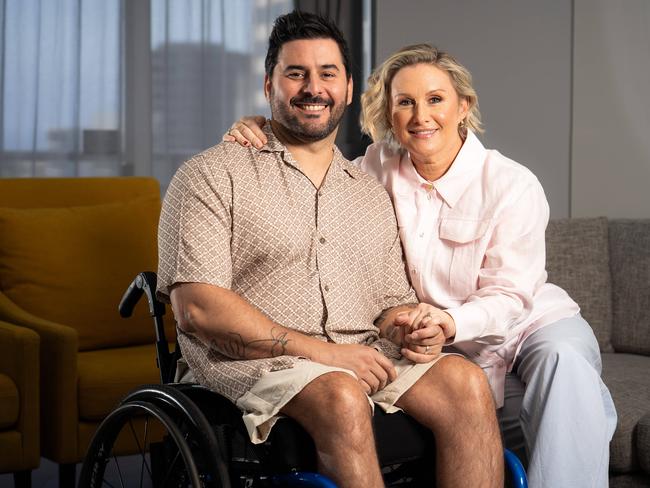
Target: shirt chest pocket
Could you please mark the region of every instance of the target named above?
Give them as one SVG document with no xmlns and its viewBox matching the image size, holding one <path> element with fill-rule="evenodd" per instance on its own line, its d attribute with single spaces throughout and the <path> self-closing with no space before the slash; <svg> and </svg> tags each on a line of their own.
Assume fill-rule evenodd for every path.
<svg viewBox="0 0 650 488">
<path fill-rule="evenodd" d="M 444 265 L 448 266 L 448 289 L 450 297 L 460 300 L 464 300 L 478 288 L 478 276 L 485 252 L 487 234 L 490 220 L 472 220 L 447 218 L 440 221 L 439 234 L 442 243 L 445 249 L 444 256 L 439 257 L 444 260 Z"/>
</svg>

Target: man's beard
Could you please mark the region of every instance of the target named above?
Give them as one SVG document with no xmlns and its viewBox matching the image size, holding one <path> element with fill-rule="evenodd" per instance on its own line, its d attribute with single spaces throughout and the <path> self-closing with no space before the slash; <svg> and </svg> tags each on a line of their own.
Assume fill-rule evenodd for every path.
<svg viewBox="0 0 650 488">
<path fill-rule="evenodd" d="M 346 108 L 346 104 L 343 102 L 336 106 L 331 99 L 327 99 L 320 97 L 295 97 L 291 99 L 288 106 L 276 99 L 272 88 L 269 95 L 272 115 L 273 119 L 281 124 L 298 139 L 308 142 L 313 142 L 321 140 L 330 135 L 338 126 Z M 326 122 L 315 124 L 311 124 L 307 122 L 301 122 L 295 114 L 291 113 L 291 107 L 294 103 L 311 104 L 325 104 L 329 107 L 330 115 Z M 344 98 L 347 99 L 347 90 Z"/>
</svg>

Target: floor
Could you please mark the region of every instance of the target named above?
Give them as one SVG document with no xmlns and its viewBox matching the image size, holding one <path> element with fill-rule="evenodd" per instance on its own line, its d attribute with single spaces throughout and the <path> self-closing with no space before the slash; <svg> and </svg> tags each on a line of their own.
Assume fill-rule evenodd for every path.
<svg viewBox="0 0 650 488">
<path fill-rule="evenodd" d="M 32 488 L 58 488 L 58 465 L 42 457 L 39 468 L 32 472 Z M 140 469 L 140 458 L 137 456 L 125 456 L 120 458 L 120 467 L 123 473 L 123 478 L 131 480 L 138 480 Z M 14 488 L 13 478 L 13 474 L 0 474 L 0 488 Z M 114 475 L 115 482 L 114 486 L 120 486 L 118 475 Z M 81 464 L 77 464 L 77 477 L 81 469 Z M 149 484 L 145 482 L 142 488 L 149 488 Z M 133 486 L 140 486 L 138 482 Z"/>
</svg>

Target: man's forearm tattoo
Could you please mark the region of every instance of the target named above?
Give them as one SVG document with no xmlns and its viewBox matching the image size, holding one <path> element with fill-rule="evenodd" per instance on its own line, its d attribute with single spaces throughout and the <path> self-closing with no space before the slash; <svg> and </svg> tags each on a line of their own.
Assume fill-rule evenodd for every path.
<svg viewBox="0 0 650 488">
<path fill-rule="evenodd" d="M 287 344 L 291 341 L 286 337 L 288 332 L 278 331 L 275 327 L 271 331 L 271 337 L 267 339 L 259 339 L 246 342 L 239 333 L 234 332 L 230 332 L 231 339 L 224 341 L 220 344 L 214 339 L 211 340 L 211 346 L 215 349 L 234 359 L 256 359 L 261 357 L 250 350 L 257 347 L 266 345 L 269 349 L 270 357 L 277 357 L 285 354 Z"/>
</svg>

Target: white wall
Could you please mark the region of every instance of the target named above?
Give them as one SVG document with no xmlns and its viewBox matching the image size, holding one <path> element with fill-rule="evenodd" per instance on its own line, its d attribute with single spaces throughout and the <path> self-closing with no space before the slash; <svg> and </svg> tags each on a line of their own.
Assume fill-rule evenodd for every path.
<svg viewBox="0 0 650 488">
<path fill-rule="evenodd" d="M 430 42 L 454 54 L 473 73 L 487 132 L 482 138 L 487 147 L 496 149 L 530 168 L 543 184 L 550 204 L 552 217 L 581 216 L 650 217 L 650 2 L 643 0 L 612 2 L 608 0 L 435 0 L 376 0 L 376 58 L 380 60 L 403 45 L 418 42 Z"/>
<path fill-rule="evenodd" d="M 612 2 L 608 0 L 575 0 L 574 90 L 573 105 L 572 212 L 573 216 L 650 217 L 650 3 L 646 0 L 626 0 L 622 2 Z"/>
<path fill-rule="evenodd" d="M 407 43 L 428 42 L 451 53 L 472 72 L 486 131 L 481 138 L 486 147 L 495 149 L 530 168 L 542 182 L 549 200 L 553 217 L 569 216 L 571 88 L 571 24 L 572 8 L 570 0 L 519 1 L 497 0 L 484 1 L 478 0 L 376 0 L 376 59 L 380 60 Z"/>
</svg>

